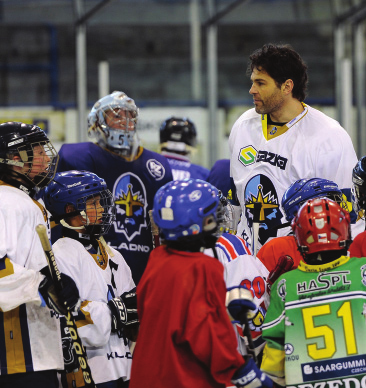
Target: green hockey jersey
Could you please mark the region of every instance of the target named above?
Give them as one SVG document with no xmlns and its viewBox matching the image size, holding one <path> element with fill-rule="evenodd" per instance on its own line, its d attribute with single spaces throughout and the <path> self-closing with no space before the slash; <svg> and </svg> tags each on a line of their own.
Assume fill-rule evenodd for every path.
<svg viewBox="0 0 366 388">
<path fill-rule="evenodd" d="M 279 278 L 272 287 L 270 305 L 262 328 L 263 338 L 267 341 L 261 369 L 271 377 L 275 382 L 288 387 L 311 388 L 366 388 L 366 258 L 351 258 L 343 256 L 330 263 L 317 266 L 311 266 L 301 262 L 297 269 L 286 273 Z"/>
</svg>

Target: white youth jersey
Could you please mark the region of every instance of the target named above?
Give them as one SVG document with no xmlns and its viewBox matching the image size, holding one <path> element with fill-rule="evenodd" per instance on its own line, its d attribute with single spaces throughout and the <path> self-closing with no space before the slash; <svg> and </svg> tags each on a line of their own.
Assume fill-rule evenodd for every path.
<svg viewBox="0 0 366 388">
<path fill-rule="evenodd" d="M 261 262 L 254 256 L 247 254 L 236 257 L 234 260 L 224 263 L 224 277 L 227 288 L 243 285 L 252 291 L 253 297 L 253 301 L 256 305 L 258 309 L 254 311 L 255 316 L 249 323 L 256 353 L 258 355 L 264 346 L 264 342 L 262 338 L 262 325 L 269 303 L 269 297 L 266 280 L 268 277 L 269 272 Z M 246 354 L 245 342 L 242 336 L 243 334 L 240 325 L 236 324 L 234 326 L 237 335 L 239 346 L 239 352 L 244 355 Z"/>
<path fill-rule="evenodd" d="M 112 381 L 119 379 L 129 380 L 131 367 L 132 357 L 129 346 L 124 344 L 124 339 L 119 337 L 118 333 L 111 333 L 111 313 L 107 304 L 110 297 L 119 296 L 124 292 L 130 291 L 135 285 L 132 278 L 130 269 L 119 252 L 111 248 L 113 258 L 104 250 L 104 255 L 97 255 L 91 246 L 86 248 L 77 240 L 66 237 L 58 240 L 53 247 L 60 271 L 65 273 L 73 278 L 79 290 L 82 302 L 81 311 L 76 318 L 76 323 L 78 327 L 78 331 L 86 350 L 91 371 L 96 384 Z"/>
<path fill-rule="evenodd" d="M 229 144 L 231 156 L 230 172 L 236 186 L 237 196 L 240 203 L 242 214 L 237 233 L 252 247 L 252 229 L 253 209 L 256 202 L 262 202 L 262 210 L 260 214 L 259 242 L 258 249 L 271 238 L 288 234 L 289 228 L 276 230 L 273 226 L 286 222 L 284 211 L 280 206 L 282 197 L 286 189 L 296 180 L 317 177 L 331 180 L 338 184 L 339 188 L 350 194 L 352 179 L 352 170 L 357 162 L 357 157 L 350 137 L 338 122 L 319 111 L 304 104 L 304 110 L 299 116 L 287 123 L 288 131 L 267 141 L 262 131 L 267 129 L 267 115 L 260 115 L 252 109 L 244 113 L 234 124 L 229 139 Z M 353 229 L 353 238 L 356 234 Z"/>
<path fill-rule="evenodd" d="M 38 271 L 47 266 L 47 261 L 38 236 L 35 229 L 38 224 L 48 226 L 47 216 L 43 208 L 38 206 L 28 195 L 19 189 L 1 183 L 0 188 L 0 311 L 4 311 L 0 316 L 0 375 L 56 369 L 61 370 L 64 366 L 59 322 L 48 307 L 41 307 L 41 300 L 38 293 L 39 282 L 44 278 Z"/>
</svg>

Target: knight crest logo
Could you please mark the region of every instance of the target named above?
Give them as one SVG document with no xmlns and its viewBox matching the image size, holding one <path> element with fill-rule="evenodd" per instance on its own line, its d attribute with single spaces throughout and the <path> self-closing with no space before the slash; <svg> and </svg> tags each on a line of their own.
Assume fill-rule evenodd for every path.
<svg viewBox="0 0 366 388">
<path fill-rule="evenodd" d="M 132 173 L 124 173 L 116 181 L 113 190 L 113 194 L 116 207 L 116 220 L 114 223 L 115 233 L 123 233 L 130 242 L 135 236 L 140 234 L 142 229 L 147 227 L 146 218 L 146 210 L 147 206 L 146 195 L 146 190 L 142 182 L 139 177 Z"/>
<path fill-rule="evenodd" d="M 278 196 L 273 184 L 269 178 L 263 175 L 256 175 L 247 183 L 244 194 L 245 202 L 245 216 L 247 220 L 248 226 L 252 231 L 255 205 L 257 203 L 261 204 L 259 216 L 260 227 L 259 228 L 259 241 L 262 246 L 270 237 L 277 237 L 277 230 L 273 227 L 280 224 L 283 216 L 279 206 Z"/>
</svg>

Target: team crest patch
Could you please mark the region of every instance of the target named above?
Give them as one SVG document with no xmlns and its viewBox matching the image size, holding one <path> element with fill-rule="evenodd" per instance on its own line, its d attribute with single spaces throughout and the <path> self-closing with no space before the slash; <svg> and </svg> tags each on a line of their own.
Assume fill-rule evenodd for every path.
<svg viewBox="0 0 366 388">
<path fill-rule="evenodd" d="M 158 161 L 154 159 L 150 159 L 146 162 L 146 166 L 149 173 L 158 181 L 162 179 L 165 175 L 165 169 L 163 165 Z"/>
<path fill-rule="evenodd" d="M 244 166 L 248 166 L 254 163 L 255 163 L 256 159 L 257 151 L 252 145 L 248 145 L 248 146 L 241 148 L 239 152 L 238 159 Z"/>
<path fill-rule="evenodd" d="M 366 287 L 366 265 L 363 265 L 361 268 L 361 274 L 362 282 Z"/>
<path fill-rule="evenodd" d="M 274 135 L 277 131 L 277 127 L 273 127 L 269 133 L 270 135 Z"/>
<path fill-rule="evenodd" d="M 146 217 L 147 202 L 145 185 L 138 176 L 132 173 L 124 173 L 116 181 L 113 190 L 113 194 L 116 207 L 116 220 L 114 223 L 114 228 L 116 233 L 123 233 L 130 242 L 135 236 L 140 235 L 142 228 L 147 228 Z"/>
</svg>

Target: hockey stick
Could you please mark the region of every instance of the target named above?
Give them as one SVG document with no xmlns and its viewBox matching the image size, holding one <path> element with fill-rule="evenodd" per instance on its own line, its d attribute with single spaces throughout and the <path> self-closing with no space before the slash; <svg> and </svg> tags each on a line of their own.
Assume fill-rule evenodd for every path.
<svg viewBox="0 0 366 388">
<path fill-rule="evenodd" d="M 239 319 L 241 324 L 243 328 L 243 334 L 246 338 L 247 339 L 246 348 L 248 355 L 253 358 L 254 362 L 258 365 L 257 355 L 256 357 L 255 348 L 249 326 L 247 315 L 248 310 L 244 310 L 240 315 Z"/>
<path fill-rule="evenodd" d="M 253 203 L 253 216 L 252 235 L 253 233 L 252 239 L 253 237 L 252 244 L 252 254 L 255 258 L 258 250 L 259 228 L 260 226 L 260 215 L 262 206 L 262 202 L 257 202 Z"/>
<path fill-rule="evenodd" d="M 159 230 L 157 225 L 155 223 L 153 217 L 152 210 L 149 210 L 149 214 L 151 225 L 151 229 L 153 241 L 153 248 L 155 248 L 161 245 L 159 234 Z"/>
<path fill-rule="evenodd" d="M 86 387 L 92 388 L 96 388 L 88 362 L 86 352 L 79 337 L 75 320 L 67 305 L 67 315 L 65 315 L 67 327 L 69 328 L 69 332 L 73 342 L 74 349 L 78 357 L 79 364 L 82 371 L 85 384 Z M 61 290 L 63 287 L 61 278 L 61 274 L 58 268 L 48 237 L 46 228 L 43 224 L 36 225 L 36 230 L 42 245 L 48 264 L 55 287 L 57 291 Z"/>
</svg>

